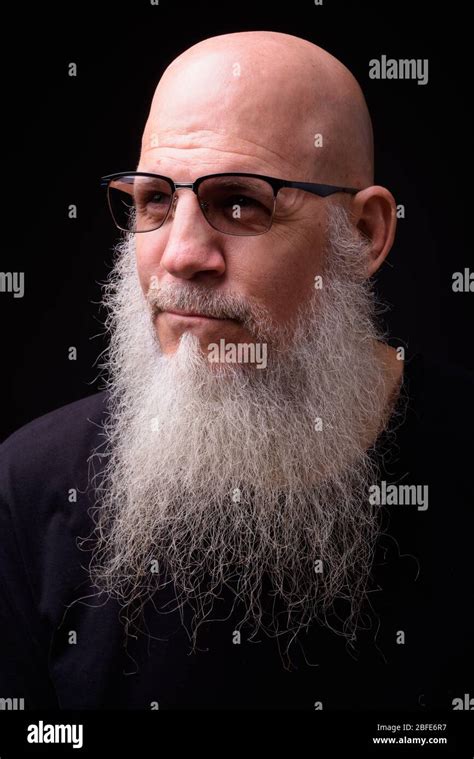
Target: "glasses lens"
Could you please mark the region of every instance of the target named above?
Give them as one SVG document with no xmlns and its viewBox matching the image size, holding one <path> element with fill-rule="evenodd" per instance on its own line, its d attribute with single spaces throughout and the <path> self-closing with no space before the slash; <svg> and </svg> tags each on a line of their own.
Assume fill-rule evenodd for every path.
<svg viewBox="0 0 474 759">
<path fill-rule="evenodd" d="M 160 178 L 129 175 L 124 175 L 111 181 L 108 188 L 109 205 L 116 225 L 124 231 L 137 232 L 143 232 L 155 230 L 161 226 L 168 213 L 172 197 L 172 187 L 168 181 Z"/>
<path fill-rule="evenodd" d="M 242 176 L 225 176 L 206 179 L 199 186 L 198 194 L 202 209 L 209 223 L 217 230 L 224 233 L 235 235 L 257 235 L 268 231 L 271 226 L 275 203 L 273 188 L 264 180 Z"/>
</svg>

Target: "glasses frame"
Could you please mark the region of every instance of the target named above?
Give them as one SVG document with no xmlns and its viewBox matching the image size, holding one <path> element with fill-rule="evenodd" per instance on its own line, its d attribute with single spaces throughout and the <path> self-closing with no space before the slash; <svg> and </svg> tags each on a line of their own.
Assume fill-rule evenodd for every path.
<svg viewBox="0 0 474 759">
<path fill-rule="evenodd" d="M 119 226 L 114 215 L 110 198 L 110 183 L 114 180 L 127 176 L 140 177 L 146 177 L 164 180 L 168 182 L 172 191 L 171 198 L 168 210 L 160 224 L 152 229 L 137 231 L 132 234 L 140 234 L 155 231 L 163 226 L 169 215 L 175 199 L 175 194 L 178 189 L 191 189 L 197 197 L 199 206 L 204 217 L 209 225 L 218 232 L 235 236 L 258 236 L 271 230 L 278 192 L 282 189 L 286 188 L 302 190 L 321 197 L 327 197 L 333 194 L 342 192 L 354 195 L 361 191 L 360 189 L 333 185 L 287 180 L 254 173 L 242 172 L 223 172 L 204 175 L 189 183 L 175 182 L 168 176 L 148 172 L 134 171 L 121 171 L 101 177 L 100 183 L 107 191 L 107 200 L 112 217 L 116 227 L 122 231 L 129 232 L 130 230 Z M 223 232 L 215 227 L 206 216 L 197 191 L 204 180 L 225 176 L 239 176 L 264 180 L 270 185 L 273 191 L 274 203 L 270 225 L 267 229 L 262 232 L 242 234 Z"/>
</svg>

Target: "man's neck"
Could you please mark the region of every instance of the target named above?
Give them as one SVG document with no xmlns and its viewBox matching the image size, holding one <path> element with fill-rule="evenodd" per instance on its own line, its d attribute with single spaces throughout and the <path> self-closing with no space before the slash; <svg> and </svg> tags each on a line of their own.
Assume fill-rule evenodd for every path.
<svg viewBox="0 0 474 759">
<path fill-rule="evenodd" d="M 386 381 L 386 400 L 384 417 L 380 420 L 374 420 L 374 426 L 371 430 L 369 435 L 370 439 L 369 445 L 372 444 L 387 425 L 396 403 L 402 386 L 404 367 L 404 361 L 399 358 L 396 349 L 382 342 L 377 341 L 376 346 L 376 354 L 377 358 L 380 362 Z"/>
</svg>

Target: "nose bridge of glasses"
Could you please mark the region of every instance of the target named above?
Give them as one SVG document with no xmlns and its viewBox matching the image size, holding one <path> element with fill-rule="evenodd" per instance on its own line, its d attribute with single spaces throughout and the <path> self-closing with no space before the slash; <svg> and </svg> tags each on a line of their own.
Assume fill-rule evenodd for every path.
<svg viewBox="0 0 474 759">
<path fill-rule="evenodd" d="M 175 211 L 179 196 L 177 192 L 181 189 L 188 189 L 192 190 L 198 200 L 200 206 L 202 207 L 203 204 L 200 200 L 198 193 L 198 186 L 196 182 L 186 183 L 182 183 L 174 182 L 174 188 L 170 211 L 172 214 Z"/>
</svg>

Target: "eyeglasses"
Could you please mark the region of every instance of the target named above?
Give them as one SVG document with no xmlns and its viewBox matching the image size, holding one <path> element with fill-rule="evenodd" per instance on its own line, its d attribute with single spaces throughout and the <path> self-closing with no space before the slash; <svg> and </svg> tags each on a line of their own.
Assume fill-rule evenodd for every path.
<svg viewBox="0 0 474 759">
<path fill-rule="evenodd" d="M 360 190 L 353 188 L 286 180 L 250 173 L 220 173 L 203 176 L 190 183 L 177 183 L 168 177 L 147 172 L 127 172 L 110 174 L 101 178 L 101 186 L 106 187 L 109 207 L 115 224 L 120 230 L 136 233 L 158 230 L 167 219 L 178 189 L 185 188 L 192 190 L 196 195 L 202 212 L 207 221 L 215 230 L 227 234 L 239 236 L 261 235 L 271 228 L 278 192 L 285 187 L 301 190 L 323 197 L 342 192 L 356 194 Z"/>
</svg>

